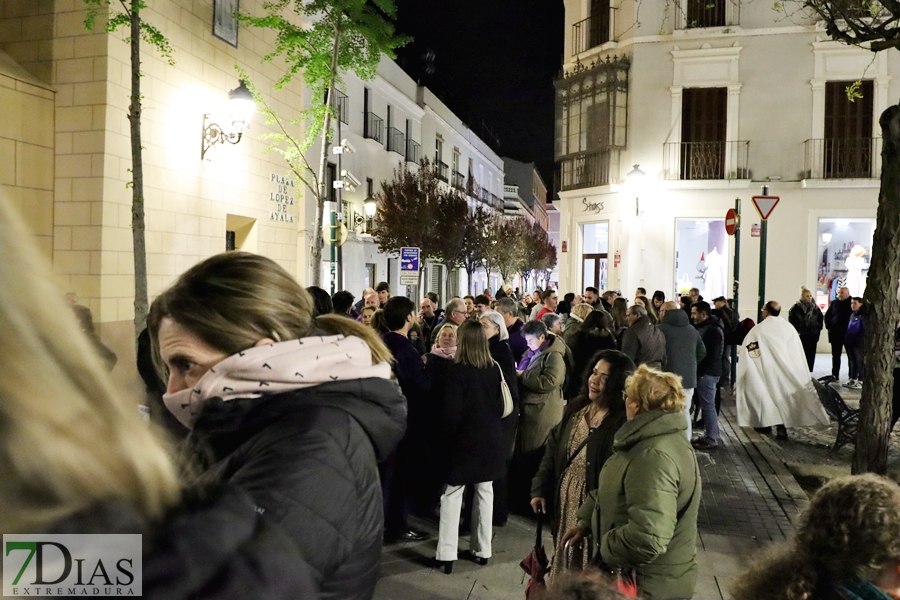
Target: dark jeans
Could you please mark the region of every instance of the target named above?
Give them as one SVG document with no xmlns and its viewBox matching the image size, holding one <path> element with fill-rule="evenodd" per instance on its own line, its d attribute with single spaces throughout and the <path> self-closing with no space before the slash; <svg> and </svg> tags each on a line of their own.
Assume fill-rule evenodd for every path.
<svg viewBox="0 0 900 600">
<path fill-rule="evenodd" d="M 864 361 L 864 351 L 862 345 L 848 345 L 846 348 L 848 356 L 849 370 L 849 378 L 852 380 L 862 381 Z"/>
<path fill-rule="evenodd" d="M 841 365 L 841 354 L 844 347 L 844 341 L 842 338 L 838 340 L 831 340 L 832 354 L 832 376 L 838 379 Z"/>
<path fill-rule="evenodd" d="M 815 357 L 816 353 L 816 348 L 819 337 L 818 335 L 801 335 L 800 338 L 804 351 L 810 373 L 814 370 Z M 838 370 L 840 365 L 838 361 Z"/>
</svg>

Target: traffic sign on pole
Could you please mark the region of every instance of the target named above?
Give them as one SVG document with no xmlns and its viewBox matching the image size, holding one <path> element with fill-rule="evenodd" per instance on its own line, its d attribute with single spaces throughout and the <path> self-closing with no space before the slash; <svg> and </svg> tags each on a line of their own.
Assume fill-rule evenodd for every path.
<svg viewBox="0 0 900 600">
<path fill-rule="evenodd" d="M 418 285 L 420 255 L 420 249 L 411 247 L 402 247 L 400 253 L 400 285 Z"/>
<path fill-rule="evenodd" d="M 767 220 L 778 203 L 781 197 L 773 196 L 753 196 L 752 200 L 759 214 L 763 221 Z"/>
<path fill-rule="evenodd" d="M 737 230 L 738 226 L 739 218 L 735 210 L 736 209 L 729 209 L 726 214 L 725 221 L 725 227 L 727 235 L 734 235 Z"/>
</svg>

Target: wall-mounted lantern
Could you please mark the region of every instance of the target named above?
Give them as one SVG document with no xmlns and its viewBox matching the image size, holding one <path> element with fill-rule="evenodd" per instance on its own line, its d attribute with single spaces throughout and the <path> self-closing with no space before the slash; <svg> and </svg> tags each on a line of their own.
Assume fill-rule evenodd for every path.
<svg viewBox="0 0 900 600">
<path fill-rule="evenodd" d="M 210 113 L 204 114 L 201 160 L 205 159 L 206 152 L 213 146 L 227 142 L 233 144 L 240 142 L 243 133 L 249 125 L 256 110 L 255 102 L 250 91 L 244 81 L 240 81 L 240 85 L 229 92 L 229 110 L 232 118 L 231 129 L 227 130 L 219 124 L 210 122 Z"/>
</svg>

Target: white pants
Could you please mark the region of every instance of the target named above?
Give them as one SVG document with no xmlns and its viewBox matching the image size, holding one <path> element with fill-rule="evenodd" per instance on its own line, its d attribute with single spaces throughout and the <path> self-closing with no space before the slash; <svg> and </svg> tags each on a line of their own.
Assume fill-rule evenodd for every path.
<svg viewBox="0 0 900 600">
<path fill-rule="evenodd" d="M 684 388 L 685 398 L 685 404 L 683 410 L 687 420 L 687 429 L 686 431 L 688 440 L 691 441 L 692 437 L 692 420 L 691 407 L 694 388 Z"/>
<path fill-rule="evenodd" d="M 455 486 L 445 485 L 440 502 L 440 521 L 436 555 L 436 559 L 442 561 L 453 561 L 457 559 L 459 525 L 465 486 Z M 492 482 L 474 483 L 474 501 L 472 509 L 471 525 L 470 552 L 479 558 L 491 558 L 491 549 L 493 498 L 493 489 Z"/>
</svg>

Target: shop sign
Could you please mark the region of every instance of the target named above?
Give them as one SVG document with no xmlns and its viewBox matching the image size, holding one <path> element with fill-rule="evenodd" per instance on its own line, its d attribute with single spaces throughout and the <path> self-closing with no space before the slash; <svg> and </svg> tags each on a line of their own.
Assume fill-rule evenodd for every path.
<svg viewBox="0 0 900 600">
<path fill-rule="evenodd" d="M 567 251 L 567 241 L 562 241 L 561 244 L 561 252 L 566 253 Z"/>
<path fill-rule="evenodd" d="M 288 207 L 294 205 L 295 199 L 293 195 L 295 187 L 295 183 L 293 179 L 289 179 L 276 173 L 270 173 L 270 182 L 277 184 L 277 190 L 270 192 L 270 201 L 275 202 L 275 209 L 269 212 L 269 219 L 275 221 L 293 223 L 294 219 L 293 214 L 289 212 Z"/>
<path fill-rule="evenodd" d="M 582 202 L 583 202 L 585 212 L 592 212 L 598 214 L 604 210 L 604 202 L 590 202 L 587 198 L 583 198 Z"/>
<path fill-rule="evenodd" d="M 619 251 L 616 251 L 614 255 L 614 267 L 618 267 L 621 261 L 621 255 Z"/>
<path fill-rule="evenodd" d="M 756 223 L 754 223 L 751 228 L 751 237 L 755 237 L 757 238 L 761 237 L 761 228 L 760 224 Z"/>
</svg>

